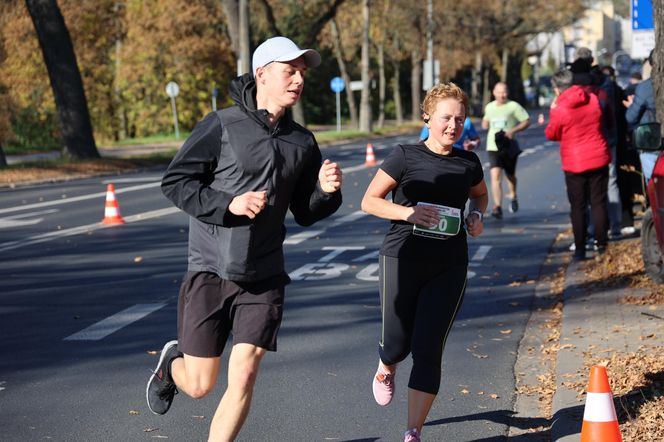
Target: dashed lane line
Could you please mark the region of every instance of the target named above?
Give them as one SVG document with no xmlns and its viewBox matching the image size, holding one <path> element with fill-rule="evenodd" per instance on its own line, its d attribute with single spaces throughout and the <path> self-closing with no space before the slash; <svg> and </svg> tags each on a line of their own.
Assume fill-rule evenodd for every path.
<svg viewBox="0 0 664 442">
<path fill-rule="evenodd" d="M 22 240 L 13 241 L 0 244 L 0 252 L 2 252 L 24 247 L 28 245 L 37 244 L 52 241 L 64 237 L 87 233 L 98 230 L 115 226 L 111 225 L 106 225 L 99 222 L 95 223 L 61 230 L 34 235 Z M 124 217 L 125 223 L 131 223 L 168 215 L 181 211 L 175 207 L 170 208 L 160 209 Z"/>
<path fill-rule="evenodd" d="M 106 191 L 91 194 L 76 196 L 78 197 L 67 197 L 56 200 L 47 201 L 0 209 L 0 214 L 47 207 L 98 198 L 103 199 L 106 195 Z M 133 186 L 117 189 L 115 191 L 115 195 L 159 186 L 161 182 L 154 182 L 146 184 Z"/>
<path fill-rule="evenodd" d="M 119 330 L 166 306 L 166 303 L 156 303 L 154 304 L 137 304 L 104 319 L 63 339 L 66 341 L 98 341 Z"/>
</svg>

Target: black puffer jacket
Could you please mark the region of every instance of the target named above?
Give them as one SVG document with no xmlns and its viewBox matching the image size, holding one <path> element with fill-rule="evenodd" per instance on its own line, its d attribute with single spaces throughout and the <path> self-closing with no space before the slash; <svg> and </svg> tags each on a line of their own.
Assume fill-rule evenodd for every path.
<svg viewBox="0 0 664 442">
<path fill-rule="evenodd" d="M 267 278 L 284 278 L 283 242 L 286 231 L 284 221 L 287 210 L 291 210 L 297 223 L 305 227 L 334 213 L 341 204 L 341 191 L 327 194 L 318 185 L 318 173 L 322 160 L 320 151 L 312 133 L 285 116 L 271 129 L 267 123 L 267 110 L 256 110 L 255 83 L 250 74 L 233 79 L 229 91 L 236 105 L 207 115 L 194 129 L 167 169 L 162 181 L 162 191 L 176 206 L 190 215 L 189 236 L 189 270 L 212 272 L 227 280 L 242 281 L 263 281 Z M 267 190 L 267 207 L 254 220 L 230 213 L 228 207 L 233 198 L 246 192 Z"/>
</svg>

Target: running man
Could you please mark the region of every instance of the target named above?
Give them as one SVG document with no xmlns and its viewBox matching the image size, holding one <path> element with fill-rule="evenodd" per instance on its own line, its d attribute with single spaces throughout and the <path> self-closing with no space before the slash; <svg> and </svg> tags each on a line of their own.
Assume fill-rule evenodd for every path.
<svg viewBox="0 0 664 442">
<path fill-rule="evenodd" d="M 194 398 L 202 398 L 212 391 L 220 370 L 220 358 L 230 332 L 233 340 L 228 367 L 228 386 L 211 422 L 209 441 L 234 441 L 248 415 L 261 359 L 267 351 L 277 351 L 277 335 L 281 322 L 285 285 L 291 281 L 284 269 L 283 241 L 285 234 L 284 219 L 289 208 L 298 224 L 307 226 L 334 213 L 341 204 L 342 175 L 338 164 L 323 159 L 313 134 L 293 121 L 286 112 L 301 97 L 307 68 L 319 66 L 321 56 L 312 49 L 300 49 L 286 37 L 274 37 L 261 44 L 253 54 L 253 75 L 246 74 L 232 81 L 230 91 L 234 106 L 209 114 L 197 125 L 166 171 L 162 181 L 162 191 L 178 207 L 189 215 L 189 233 L 188 270 L 182 282 L 178 304 L 178 340 L 165 343 L 155 372 L 148 382 L 146 395 L 150 410 L 157 414 L 166 414 L 178 390 Z"/>
<path fill-rule="evenodd" d="M 487 150 L 490 162 L 491 187 L 493 202 L 492 216 L 500 220 L 503 216 L 502 205 L 503 194 L 502 185 L 502 172 L 504 171 L 508 186 L 510 202 L 508 210 L 512 213 L 517 212 L 519 208 L 517 196 L 517 185 L 516 168 L 518 155 L 499 150 L 495 140 L 497 132 L 504 131 L 504 136 L 512 142 L 516 142 L 516 133 L 525 130 L 530 124 L 529 116 L 526 110 L 518 103 L 508 99 L 508 89 L 506 83 L 500 82 L 494 86 L 493 93 L 495 100 L 486 105 L 482 123 L 483 129 L 488 129 L 487 140 Z"/>
</svg>

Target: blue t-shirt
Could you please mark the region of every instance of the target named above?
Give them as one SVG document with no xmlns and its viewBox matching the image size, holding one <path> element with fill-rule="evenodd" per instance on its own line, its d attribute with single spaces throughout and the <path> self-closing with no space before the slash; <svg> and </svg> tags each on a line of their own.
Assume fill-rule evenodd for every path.
<svg viewBox="0 0 664 442">
<path fill-rule="evenodd" d="M 463 144 L 466 138 L 477 139 L 479 136 L 470 118 L 466 116 L 462 133 L 458 141 L 452 146 L 456 148 L 463 149 Z M 428 139 L 429 133 L 429 128 L 425 125 L 422 130 L 419 137 L 421 141 Z"/>
</svg>

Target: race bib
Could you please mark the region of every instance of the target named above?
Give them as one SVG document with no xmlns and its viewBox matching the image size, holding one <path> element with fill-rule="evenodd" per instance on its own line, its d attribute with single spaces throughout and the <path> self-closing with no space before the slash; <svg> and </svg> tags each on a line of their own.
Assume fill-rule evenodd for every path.
<svg viewBox="0 0 664 442">
<path fill-rule="evenodd" d="M 491 127 L 497 130 L 502 130 L 506 129 L 507 125 L 507 120 L 506 118 L 502 118 L 498 117 L 500 118 L 495 118 L 491 119 Z"/>
<path fill-rule="evenodd" d="M 461 211 L 460 209 L 441 205 L 419 202 L 417 206 L 427 206 L 437 208 L 439 215 L 439 221 L 437 225 L 432 227 L 415 224 L 413 228 L 413 234 L 423 236 L 439 239 L 448 239 L 448 237 L 457 235 L 460 231 L 461 221 L 460 217 Z"/>
</svg>

